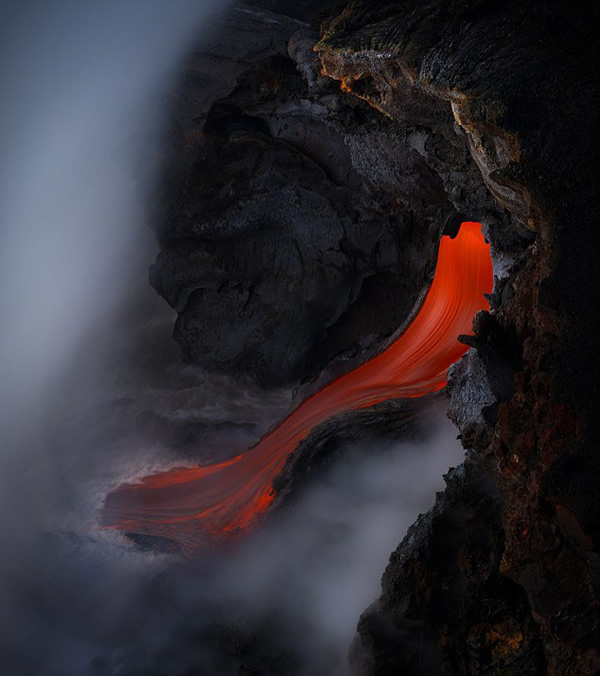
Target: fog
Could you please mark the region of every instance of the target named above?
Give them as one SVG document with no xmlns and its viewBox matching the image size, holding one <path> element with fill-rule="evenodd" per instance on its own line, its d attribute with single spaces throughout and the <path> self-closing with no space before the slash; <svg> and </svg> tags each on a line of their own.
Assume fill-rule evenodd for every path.
<svg viewBox="0 0 600 676">
<path fill-rule="evenodd" d="M 292 507 L 239 546 L 186 562 L 170 556 L 139 551 L 119 534 L 98 529 L 96 513 L 110 487 L 156 469 L 236 452 L 250 444 L 289 407 L 290 391 L 263 392 L 250 382 L 209 374 L 182 364 L 170 337 L 173 315 L 147 284 L 146 269 L 156 252 L 145 211 L 155 182 L 154 170 L 173 74 L 191 42 L 201 43 L 221 3 L 198 0 L 25 1 L 0 4 L 0 566 L 0 674 L 7 676 L 121 676 L 184 673 L 192 664 L 210 674 L 233 674 L 240 660 L 231 647 L 249 642 L 245 661 L 269 664 L 273 674 L 283 664 L 304 675 L 345 673 L 345 658 L 360 612 L 376 597 L 386 560 L 417 513 L 430 506 L 447 468 L 460 462 L 462 453 L 451 424 L 438 412 L 430 438 L 421 444 L 347 448 L 346 457 L 314 483 Z M 195 425 L 192 437 L 177 434 L 188 423 Z"/>
</svg>

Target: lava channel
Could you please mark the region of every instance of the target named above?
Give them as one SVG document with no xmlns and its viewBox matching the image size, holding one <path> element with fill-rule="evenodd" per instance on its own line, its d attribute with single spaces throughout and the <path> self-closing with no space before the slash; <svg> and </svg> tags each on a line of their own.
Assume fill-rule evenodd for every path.
<svg viewBox="0 0 600 676">
<path fill-rule="evenodd" d="M 244 533 L 266 513 L 275 496 L 273 482 L 283 468 L 287 458 L 318 424 L 341 412 L 365 408 L 386 400 L 404 397 L 418 397 L 442 389 L 446 383 L 448 368 L 469 349 L 457 340 L 458 334 L 472 334 L 472 318 L 479 310 L 490 309 L 484 294 L 492 291 L 493 275 L 489 245 L 484 240 L 479 222 L 464 222 L 455 239 L 445 236 L 441 239 L 434 280 L 415 318 L 398 337 L 378 354 L 352 371 L 336 379 L 305 400 L 253 447 L 230 460 L 213 465 L 173 469 L 143 478 L 140 483 L 121 485 L 108 495 L 100 519 L 103 526 L 139 536 L 167 538 L 177 544 L 182 551 L 191 552 L 209 543 L 230 540 Z"/>
</svg>

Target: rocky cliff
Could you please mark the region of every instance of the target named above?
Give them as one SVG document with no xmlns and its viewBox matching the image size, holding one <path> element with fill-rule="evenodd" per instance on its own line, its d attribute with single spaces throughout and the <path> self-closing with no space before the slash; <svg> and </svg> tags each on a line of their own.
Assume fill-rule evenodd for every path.
<svg viewBox="0 0 600 676">
<path fill-rule="evenodd" d="M 470 158 L 466 141 L 454 133 L 453 120 L 444 118 L 441 104 L 431 106 L 425 119 L 422 100 L 408 119 L 392 120 L 339 89 L 336 83 L 320 74 L 320 65 L 312 49 L 319 35 L 290 20 L 237 7 L 228 19 L 221 49 L 236 48 L 236 81 L 228 83 L 213 65 L 225 59 L 217 52 L 190 60 L 176 106 L 180 144 L 172 157 L 164 219 L 158 228 L 161 252 L 151 272 L 151 283 L 179 313 L 174 333 L 185 359 L 215 370 L 249 372 L 267 386 L 289 383 L 318 372 L 334 358 L 346 359 L 370 349 L 398 329 L 431 279 L 439 237 L 445 228 L 455 227 L 464 213 L 473 219 L 502 218 Z M 262 34 L 266 45 L 245 44 L 244 35 Z M 200 76 L 209 70 L 215 85 Z M 206 96 L 213 88 L 221 98 Z M 203 101 L 195 92 L 203 89 Z"/>
<path fill-rule="evenodd" d="M 419 519 L 393 555 L 383 578 L 381 597 L 362 615 L 350 657 L 356 674 L 594 674 L 600 670 L 600 506 L 597 414 L 599 376 L 595 333 L 597 186 L 597 96 L 593 55 L 597 11 L 558 2 L 425 1 L 358 0 L 337 4 L 320 24 L 308 25 L 244 5 L 233 10 L 211 52 L 192 56 L 177 94 L 159 234 L 161 252 L 150 276 L 154 287 L 179 311 L 175 334 L 185 358 L 212 369 L 251 373 L 264 384 L 296 383 L 336 360 L 342 370 L 397 329 L 431 279 L 438 239 L 465 220 L 480 220 L 491 243 L 496 277 L 491 313 L 476 317 L 475 336 L 462 338 L 474 349 L 450 372 L 449 411 L 469 452 L 464 466 L 451 473 L 433 511 Z M 327 445 L 318 433 L 295 461 L 301 475 Z M 380 427 L 387 424 L 379 411 L 372 414 Z"/>
<path fill-rule="evenodd" d="M 392 119 L 402 119 L 418 97 L 444 107 L 458 135 L 466 140 L 472 160 L 505 220 L 482 218 L 493 248 L 501 254 L 496 260 L 497 285 L 492 301 L 492 314 L 477 317 L 475 339 L 467 339 L 474 349 L 450 374 L 450 412 L 470 453 L 464 468 L 452 475 L 433 512 L 420 520 L 394 554 L 384 576 L 382 597 L 361 619 L 354 655 L 358 673 L 593 674 L 600 668 L 598 526 L 597 369 L 595 319 L 591 303 L 598 285 L 594 269 L 595 247 L 580 227 L 597 222 L 597 96 L 593 85 L 592 48 L 596 13 L 551 2 L 536 7 L 525 3 L 352 2 L 325 26 L 317 49 L 326 73 Z M 533 243 L 514 239 L 524 226 L 532 233 Z"/>
</svg>

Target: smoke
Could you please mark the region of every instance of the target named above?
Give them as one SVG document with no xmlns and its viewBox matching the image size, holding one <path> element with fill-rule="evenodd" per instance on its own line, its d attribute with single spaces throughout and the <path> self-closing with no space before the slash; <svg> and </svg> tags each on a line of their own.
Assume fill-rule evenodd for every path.
<svg viewBox="0 0 600 676">
<path fill-rule="evenodd" d="M 217 0 L 26 1 L 0 4 L 0 319 L 0 675 L 5 676 L 118 676 L 184 674 L 192 664 L 210 674 L 233 674 L 241 663 L 262 673 L 341 674 L 359 614 L 378 594 L 379 580 L 388 557 L 417 513 L 428 507 L 446 469 L 463 455 L 448 421 L 436 420 L 437 433 L 422 445 L 348 449 L 347 457 L 313 485 L 291 509 L 236 548 L 184 563 L 170 556 L 139 552 L 119 534 L 97 529 L 96 512 L 109 489 L 121 481 L 178 463 L 193 463 L 200 447 L 204 457 L 220 458 L 252 443 L 289 407 L 290 393 L 283 390 L 265 394 L 254 385 L 182 365 L 169 337 L 174 317 L 148 286 L 144 269 L 154 253 L 151 237 L 144 229 L 144 204 L 153 187 L 152 156 L 158 152 L 169 79 L 191 42 L 213 19 Z"/>
<path fill-rule="evenodd" d="M 208 0 L 178 0 L 168 3 L 151 0 L 88 1 L 84 0 L 0 2 L 0 403 L 1 454 L 0 459 L 1 640 L 11 644 L 0 660 L 4 673 L 17 674 L 55 672 L 44 648 L 46 640 L 54 652 L 77 654 L 78 644 L 59 640 L 61 607 L 69 608 L 69 597 L 61 587 L 63 567 L 46 552 L 40 534 L 83 505 L 80 514 L 89 514 L 85 507 L 92 499 L 83 489 L 86 480 L 110 461 L 92 441 L 97 431 L 86 426 L 86 412 L 108 380 L 103 374 L 111 347 L 115 307 L 124 295 L 131 294 L 150 243 L 142 227 L 144 200 L 139 197 L 140 184 L 150 186 L 151 176 L 140 171 L 155 151 L 165 102 L 164 87 L 190 43 L 210 20 L 219 3 Z M 71 577 L 74 591 L 85 574 L 78 568 Z M 38 612 L 22 613 L 19 608 L 35 606 Z M 23 661 L 10 657 L 16 649 Z"/>
<path fill-rule="evenodd" d="M 127 262 L 138 245 L 142 208 L 134 182 L 141 174 L 132 170 L 152 154 L 161 111 L 160 90 L 193 36 L 210 15 L 216 2 L 183 0 L 171 3 L 135 0 L 101 2 L 65 0 L 50 3 L 31 1 L 6 3 L 1 6 L 3 31 L 0 64 L 0 81 L 3 93 L 0 106 L 2 156 L 0 162 L 2 322 L 2 388 L 13 410 L 62 369 L 87 328 L 113 306 L 127 280 Z"/>
<path fill-rule="evenodd" d="M 235 607 L 240 616 L 252 618 L 247 624 L 272 635 L 275 627 L 285 627 L 286 637 L 277 638 L 287 649 L 290 661 L 299 665 L 298 672 L 307 675 L 342 675 L 347 673 L 347 654 L 360 614 L 379 595 L 381 575 L 393 551 L 417 516 L 432 507 L 436 491 L 443 488 L 442 475 L 450 465 L 462 462 L 463 450 L 455 439 L 455 430 L 439 408 L 428 412 L 430 433 L 425 441 L 348 448 L 345 457 L 326 474 L 315 481 L 289 513 L 282 514 L 273 525 L 218 564 L 217 587 L 221 604 L 229 600 L 228 608 Z"/>
<path fill-rule="evenodd" d="M 193 561 L 180 561 L 177 557 L 139 552 L 118 533 L 97 530 L 93 513 L 111 483 L 128 471 L 146 473 L 150 464 L 173 462 L 170 449 L 158 445 L 143 448 L 124 423 L 144 402 L 165 415 L 180 403 L 181 390 L 151 390 L 146 382 L 125 405 L 121 396 L 109 422 L 97 402 L 79 424 L 64 425 L 59 437 L 77 437 L 79 445 L 60 466 L 70 499 L 57 504 L 34 540 L 19 535 L 4 547 L 9 565 L 3 579 L 7 592 L 1 602 L 6 675 L 67 676 L 135 676 L 237 673 L 242 664 L 253 674 L 288 673 L 306 676 L 346 675 L 347 652 L 360 614 L 378 595 L 380 577 L 391 553 L 417 515 L 431 506 L 435 492 L 443 487 L 442 472 L 463 458 L 453 427 L 440 410 L 428 413 L 429 436 L 425 441 L 348 448 L 343 459 L 311 484 L 300 499 L 243 542 L 224 551 L 206 552 Z M 278 411 L 278 407 L 265 408 L 259 395 L 222 378 L 213 378 L 182 368 L 178 376 L 189 384 L 195 374 L 199 396 L 217 395 L 225 385 L 232 400 L 247 397 L 248 407 L 222 407 L 219 418 L 236 421 L 252 415 L 266 424 Z M 99 453 L 107 465 L 102 473 L 92 462 L 78 468 L 77 454 Z M 194 396 L 190 395 L 190 408 L 178 408 L 179 415 L 194 414 Z M 14 502 L 12 516 L 21 524 Z M 287 398 L 281 392 L 279 408 Z"/>
</svg>

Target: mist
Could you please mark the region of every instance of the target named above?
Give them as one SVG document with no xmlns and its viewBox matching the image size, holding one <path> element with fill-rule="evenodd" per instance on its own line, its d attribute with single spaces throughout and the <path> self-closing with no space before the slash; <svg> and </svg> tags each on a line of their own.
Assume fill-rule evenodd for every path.
<svg viewBox="0 0 600 676">
<path fill-rule="evenodd" d="M 54 652 L 77 653 L 75 645 L 61 647 L 52 630 L 61 614 L 46 597 L 52 594 L 52 580 L 37 578 L 41 562 L 52 568 L 42 551 L 43 533 L 65 527 L 65 516 L 91 524 L 92 499 L 87 481 L 111 464 L 94 442 L 95 431 L 85 419 L 89 411 L 115 394 L 105 391 L 115 379 L 106 370 L 113 363 L 115 336 L 117 310 L 142 282 L 152 249 L 152 239 L 145 226 L 144 198 L 153 188 L 152 156 L 160 141 L 171 77 L 192 42 L 201 40 L 221 3 L 210 0 L 163 2 L 152 0 L 111 0 L 104 2 L 73 0 L 2 2 L 0 6 L 0 348 L 1 509 L 2 639 L 12 644 L 0 660 L 3 673 L 55 673 L 42 643 L 35 642 L 38 664 L 30 666 L 10 657 L 16 649 L 24 659 L 32 650 L 31 640 L 47 637 Z M 18 614 L 28 598 L 39 604 L 38 616 Z"/>
<path fill-rule="evenodd" d="M 212 674 L 232 673 L 241 659 L 231 646 L 248 643 L 245 661 L 310 675 L 345 673 L 346 654 L 361 611 L 378 595 L 379 581 L 388 557 L 418 513 L 430 507 L 447 468 L 460 462 L 463 453 L 443 412 L 435 413 L 430 436 L 422 443 L 348 447 L 345 458 L 311 485 L 296 503 L 238 546 L 185 562 L 173 556 L 140 551 L 119 533 L 99 530 L 95 516 L 108 491 L 117 484 L 167 467 L 231 455 L 254 443 L 290 407 L 290 390 L 263 391 L 250 381 L 209 374 L 182 363 L 170 337 L 174 314 L 148 285 L 146 269 L 156 253 L 146 211 L 158 177 L 155 169 L 174 73 L 189 48 L 209 39 L 209 27 L 225 3 L 197 0 L 39 1 L 0 4 L 0 393 L 0 674 L 10 676 L 124 676 L 184 673 L 192 665 Z M 193 436 L 178 433 L 193 427 Z"/>
</svg>

